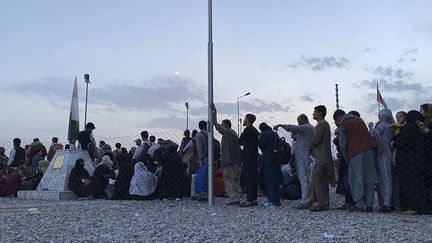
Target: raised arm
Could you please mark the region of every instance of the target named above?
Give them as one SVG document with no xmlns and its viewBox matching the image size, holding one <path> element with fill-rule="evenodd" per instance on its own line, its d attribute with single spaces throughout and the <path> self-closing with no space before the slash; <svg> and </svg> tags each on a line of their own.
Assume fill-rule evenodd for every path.
<svg viewBox="0 0 432 243">
<path fill-rule="evenodd" d="M 219 133 L 223 135 L 224 133 L 225 135 L 226 130 L 222 125 L 217 122 L 217 110 L 213 102 L 210 106 L 210 107 L 212 110 L 213 118 L 213 122 L 216 129 Z"/>
</svg>

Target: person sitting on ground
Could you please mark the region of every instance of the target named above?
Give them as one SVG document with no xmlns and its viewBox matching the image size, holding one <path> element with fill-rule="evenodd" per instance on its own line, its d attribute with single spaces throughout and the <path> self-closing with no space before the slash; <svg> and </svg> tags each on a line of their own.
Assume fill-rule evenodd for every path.
<svg viewBox="0 0 432 243">
<path fill-rule="evenodd" d="M 73 191 L 79 198 L 84 198 L 89 197 L 91 192 L 90 188 L 91 184 L 91 177 L 87 170 L 85 168 L 85 163 L 83 159 L 79 159 L 75 161 L 75 166 L 71 171 L 71 172 L 69 176 L 68 185 L 69 190 Z"/>
<path fill-rule="evenodd" d="M 33 161 L 33 156 L 37 155 L 38 154 L 44 159 L 47 155 L 47 150 L 45 146 L 40 142 L 39 138 L 34 138 L 32 143 L 30 145 L 26 151 L 26 154 L 28 158 L 30 163 L 34 162 Z M 38 165 L 38 163 L 37 162 L 36 164 L 36 169 Z M 40 154 L 38 153 L 41 152 Z M 40 161 L 36 161 L 38 162 Z"/>
<path fill-rule="evenodd" d="M 150 146 L 154 145 L 155 143 L 156 145 L 156 137 L 153 135 L 152 134 L 149 138 Z"/>
<path fill-rule="evenodd" d="M 121 154 L 128 154 L 128 152 L 126 148 L 125 147 L 121 147 Z M 132 157 L 131 155 L 130 157 Z"/>
<path fill-rule="evenodd" d="M 39 151 L 33 156 L 31 161 L 32 169 L 32 174 L 36 173 L 37 167 L 38 169 L 39 163 L 40 161 L 44 160 L 44 157 L 42 155 L 43 153 L 41 149 L 40 151 Z"/>
<path fill-rule="evenodd" d="M 5 154 L 5 149 L 4 147 L 0 147 L 0 171 L 6 170 L 7 168 L 7 164 L 9 159 Z"/>
<path fill-rule="evenodd" d="M 101 148 L 101 154 L 109 152 L 113 152 L 111 147 L 110 145 L 105 143 Z"/>
<path fill-rule="evenodd" d="M 114 199 L 128 200 L 131 199 L 131 195 L 129 193 L 129 189 L 131 180 L 134 173 L 134 165 L 131 158 L 129 154 L 125 153 L 120 153 L 117 157 L 118 166 L 119 170 L 117 178 L 114 185 Z"/>
<path fill-rule="evenodd" d="M 150 200 L 155 198 L 157 194 L 158 177 L 153 173 L 149 171 L 143 162 L 137 162 L 134 167 L 134 173 L 132 178 L 130 182 L 129 193 L 134 200 Z"/>
<path fill-rule="evenodd" d="M 12 174 L 6 177 L 2 177 L 0 184 L 0 197 L 15 197 L 17 196 L 17 192 L 20 186 L 21 182 L 22 174 L 19 168 L 14 168 Z"/>
<path fill-rule="evenodd" d="M 283 184 L 280 189 L 281 198 L 287 200 L 297 200 L 301 198 L 302 194 L 301 185 L 300 186 L 300 181 L 297 174 L 295 170 L 295 166 L 291 166 L 290 164 L 286 164 L 281 167 L 281 171 L 283 176 Z"/>
<path fill-rule="evenodd" d="M 141 139 L 137 139 L 135 140 L 134 141 L 136 146 L 134 146 L 129 150 L 129 154 L 132 156 L 134 155 L 137 148 L 141 146 L 142 142 L 142 140 Z"/>
<path fill-rule="evenodd" d="M 34 173 L 30 176 L 22 178 L 21 184 L 20 186 L 20 190 L 36 190 L 42 178 L 50 163 L 48 160 L 41 160 L 35 173 Z"/>
<path fill-rule="evenodd" d="M 116 143 L 115 145 L 115 149 L 112 151 L 113 155 L 113 162 L 115 166 L 117 163 L 117 158 L 121 152 L 121 143 Z"/>
<path fill-rule="evenodd" d="M 48 151 L 47 158 L 48 161 L 50 161 L 52 160 L 54 156 L 56 151 L 62 149 L 63 149 L 63 145 L 60 143 L 58 143 L 58 139 L 57 137 L 53 137 L 52 139 L 52 143 Z"/>
<path fill-rule="evenodd" d="M 92 197 L 95 198 L 106 198 L 110 196 L 108 195 L 107 195 L 105 190 L 109 184 L 109 179 L 113 180 L 116 178 L 114 172 L 112 168 L 113 163 L 109 156 L 107 155 L 106 155 L 102 157 L 101 161 L 97 166 L 94 172 L 93 184 L 93 188 Z"/>
</svg>

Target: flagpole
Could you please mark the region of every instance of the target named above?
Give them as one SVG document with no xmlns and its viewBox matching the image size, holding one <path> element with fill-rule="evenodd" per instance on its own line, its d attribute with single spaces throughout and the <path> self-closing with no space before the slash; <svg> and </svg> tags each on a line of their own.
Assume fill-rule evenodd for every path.
<svg viewBox="0 0 432 243">
<path fill-rule="evenodd" d="M 208 133 L 209 131 L 208 140 L 208 201 L 209 207 L 213 207 L 213 157 L 214 159 L 213 152 L 214 154 L 213 147 L 213 115 L 212 111 L 209 106 L 213 103 L 213 54 L 212 31 L 212 0 L 208 0 L 208 39 L 209 37 L 208 44 Z"/>
<path fill-rule="evenodd" d="M 378 115 L 380 111 L 380 102 L 377 98 L 378 111 Z M 378 82 L 377 83 L 377 97 L 378 95 L 379 89 Z"/>
</svg>

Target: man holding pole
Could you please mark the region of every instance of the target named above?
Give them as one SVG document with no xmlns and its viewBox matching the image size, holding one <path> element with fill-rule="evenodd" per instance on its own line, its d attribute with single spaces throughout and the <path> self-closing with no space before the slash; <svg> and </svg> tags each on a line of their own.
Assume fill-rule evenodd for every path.
<svg viewBox="0 0 432 243">
<path fill-rule="evenodd" d="M 212 109 L 214 125 L 217 131 L 222 135 L 221 148 L 221 165 L 223 169 L 223 174 L 225 189 L 230 199 L 227 205 L 236 205 L 240 204 L 239 202 L 240 186 L 240 171 L 241 173 L 240 161 L 241 149 L 238 140 L 238 136 L 236 132 L 231 128 L 231 123 L 228 119 L 222 120 L 221 124 L 217 124 L 217 111 L 215 105 L 211 103 L 211 109 Z"/>
</svg>

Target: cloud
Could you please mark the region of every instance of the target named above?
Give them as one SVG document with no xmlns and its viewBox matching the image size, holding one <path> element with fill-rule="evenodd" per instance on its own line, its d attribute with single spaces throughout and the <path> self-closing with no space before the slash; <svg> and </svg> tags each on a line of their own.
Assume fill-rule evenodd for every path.
<svg viewBox="0 0 432 243">
<path fill-rule="evenodd" d="M 377 66 L 375 67 L 365 69 L 369 71 L 370 71 L 374 74 L 379 76 L 383 78 L 396 79 L 411 79 L 414 74 L 413 72 L 406 71 L 400 68 L 395 68 L 391 66 Z"/>
<path fill-rule="evenodd" d="M 311 56 L 305 57 L 307 56 L 301 56 L 299 61 L 296 61 L 285 66 L 286 68 L 295 69 L 299 67 L 305 67 L 310 69 L 314 71 L 323 71 L 330 68 L 343 68 L 347 69 L 349 64 L 350 64 L 350 60 L 348 58 L 344 57 L 336 57 L 332 56 L 318 57 Z"/>
<path fill-rule="evenodd" d="M 100 103 L 111 103 L 120 108 L 142 110 L 152 110 L 170 107 L 173 104 L 179 103 L 184 104 L 182 102 L 202 99 L 202 94 L 206 94 L 204 90 L 200 88 L 194 88 L 190 81 L 169 77 L 161 77 L 151 82 L 152 84 L 148 86 L 132 86 L 124 84 L 114 85 L 102 88 L 95 88 L 93 91 L 93 98 Z"/>
<path fill-rule="evenodd" d="M 315 102 L 315 99 L 312 97 L 316 95 L 313 93 L 307 93 L 305 94 L 304 95 L 299 97 L 300 101 L 307 102 Z"/>
<path fill-rule="evenodd" d="M 140 123 L 141 127 L 152 128 L 158 128 L 181 129 L 185 129 L 186 125 L 186 115 L 182 116 L 184 117 L 171 115 L 167 117 L 162 117 L 153 119 L 147 122 L 141 124 Z M 195 127 L 198 122 L 194 119 L 189 119 L 189 127 Z"/>
<path fill-rule="evenodd" d="M 408 50 L 403 53 L 404 56 L 412 54 L 416 54 L 420 51 L 416 48 L 415 48 Z"/>
<path fill-rule="evenodd" d="M 364 53 L 366 53 L 371 51 L 371 48 L 366 48 L 361 51 Z"/>
<path fill-rule="evenodd" d="M 268 102 L 260 99 L 254 98 L 247 101 L 240 101 L 240 111 L 242 114 L 247 113 L 252 113 L 257 114 L 255 113 L 272 112 L 289 112 L 291 111 L 289 107 L 280 104 L 275 102 Z M 215 102 L 216 107 L 218 110 L 218 114 L 229 115 L 233 117 L 237 117 L 237 103 L 225 102 Z M 205 105 L 191 110 L 191 116 L 202 116 L 202 114 L 207 114 L 207 106 Z"/>
<path fill-rule="evenodd" d="M 358 82 L 354 84 L 355 86 L 360 88 L 362 87 L 370 89 L 376 89 L 376 85 L 378 81 L 380 89 L 380 90 L 384 90 L 392 92 L 397 92 L 410 91 L 420 93 L 424 93 L 429 92 L 430 87 L 426 87 L 424 86 L 420 83 L 410 83 L 403 81 L 391 81 L 383 79 L 374 79 L 370 80 L 363 80 Z"/>
<path fill-rule="evenodd" d="M 172 77 L 168 76 L 161 76 L 155 77 L 138 85 L 122 83 L 116 84 L 108 84 L 102 87 L 89 87 L 89 100 L 99 105 L 105 106 L 112 111 L 120 109 L 146 111 L 160 109 L 175 109 L 175 104 L 182 104 L 186 101 L 201 100 L 205 91 L 190 80 L 177 76 Z M 8 92 L 25 95 L 32 95 L 51 100 L 57 100 L 64 103 L 70 103 L 72 84 L 71 80 L 56 78 L 46 78 L 40 80 L 15 83 L 5 87 Z"/>
</svg>

